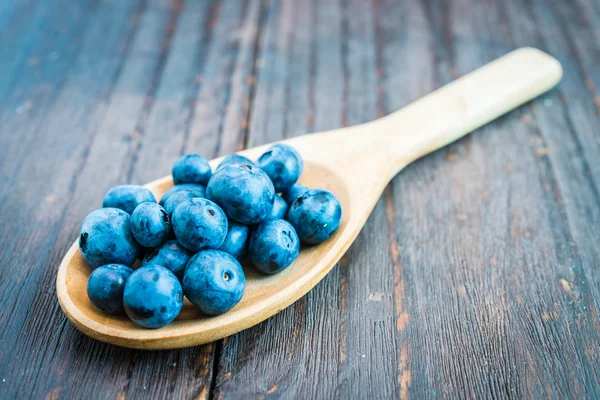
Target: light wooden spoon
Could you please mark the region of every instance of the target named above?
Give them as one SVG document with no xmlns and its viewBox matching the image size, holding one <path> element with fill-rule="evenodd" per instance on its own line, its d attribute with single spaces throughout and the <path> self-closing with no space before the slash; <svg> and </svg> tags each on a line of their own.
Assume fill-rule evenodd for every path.
<svg viewBox="0 0 600 400">
<path fill-rule="evenodd" d="M 227 313 L 216 317 L 205 317 L 187 301 L 180 315 L 172 324 L 157 330 L 148 330 L 135 325 L 125 317 L 108 316 L 93 307 L 86 293 L 87 279 L 91 272 L 81 255 L 76 241 L 62 261 L 57 275 L 57 292 L 60 303 L 67 317 L 83 333 L 99 340 L 126 347 L 146 349 L 164 349 L 188 347 L 214 341 L 253 326 L 284 309 L 308 292 L 328 273 L 356 238 L 389 180 L 411 162 L 450 143 L 550 89 L 560 81 L 562 70 L 559 61 L 534 48 L 522 48 L 506 55 L 430 94 L 404 108 L 385 117 L 365 124 L 295 138 L 284 141 L 296 148 L 305 159 L 305 171 L 300 181 L 311 187 L 328 189 L 339 198 L 343 208 L 343 220 L 339 229 L 330 239 L 320 245 L 304 248 L 295 262 L 279 274 L 265 276 L 246 266 L 247 289 L 241 302 Z M 174 183 L 168 176 L 145 185 L 159 198 Z M 259 156 L 269 144 L 240 153 L 254 159 Z M 210 163 L 215 168 L 221 159 L 215 159 Z"/>
</svg>

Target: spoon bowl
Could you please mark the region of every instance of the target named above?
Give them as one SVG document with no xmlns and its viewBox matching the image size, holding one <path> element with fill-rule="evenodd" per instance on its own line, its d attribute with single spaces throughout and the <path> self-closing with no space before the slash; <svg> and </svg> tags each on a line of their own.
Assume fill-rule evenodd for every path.
<svg viewBox="0 0 600 400">
<path fill-rule="evenodd" d="M 215 341 L 250 327 L 281 311 L 307 293 L 333 268 L 357 236 L 390 179 L 412 161 L 457 139 L 553 87 L 562 77 L 561 65 L 554 58 L 536 49 L 524 48 L 512 52 L 434 92 L 394 113 L 366 124 L 298 137 L 284 141 L 298 150 L 305 160 L 305 169 L 300 181 L 310 187 L 329 190 L 337 196 L 343 208 L 342 221 L 338 230 L 326 241 L 319 245 L 303 247 L 294 263 L 278 274 L 265 276 L 249 265 L 244 266 L 248 286 L 241 301 L 229 311 L 217 317 L 206 317 L 186 300 L 183 309 L 174 322 L 160 329 L 150 330 L 137 326 L 126 317 L 105 314 L 94 307 L 87 296 L 87 282 L 91 270 L 82 257 L 76 240 L 61 262 L 57 278 L 57 293 L 60 304 L 68 319 L 82 332 L 96 339 L 125 347 L 145 349 L 164 349 L 188 347 Z M 159 198 L 174 184 L 170 175 L 145 185 Z M 265 145 L 239 153 L 254 160 L 271 145 Z M 216 159 L 210 162 L 213 170 L 222 159 Z"/>
<path fill-rule="evenodd" d="M 165 327 L 155 330 L 144 329 L 136 325 L 126 316 L 115 316 L 104 313 L 93 306 L 87 295 L 87 283 L 91 270 L 80 253 L 77 240 L 65 256 L 60 266 L 57 286 L 60 303 L 68 318 L 84 333 L 97 339 L 126 347 L 149 349 L 162 349 L 188 347 L 217 340 L 256 324 L 281 310 L 303 295 L 322 279 L 350 245 L 352 240 L 339 240 L 343 237 L 357 235 L 360 227 L 355 226 L 356 233 L 350 231 L 349 216 L 345 213 L 340 226 L 330 239 L 318 246 L 303 247 L 297 259 L 292 265 L 276 275 L 264 275 L 248 264 L 243 265 L 247 281 L 246 291 L 241 301 L 227 313 L 214 317 L 206 317 L 186 299 L 182 311 L 175 321 Z M 350 210 L 350 199 L 344 183 L 339 177 L 319 164 L 305 161 L 305 171 L 300 182 L 313 187 L 323 188 L 336 194 L 344 210 Z M 158 199 L 174 184 L 169 176 L 146 185 Z M 210 165 L 216 167 L 218 160 Z"/>
</svg>

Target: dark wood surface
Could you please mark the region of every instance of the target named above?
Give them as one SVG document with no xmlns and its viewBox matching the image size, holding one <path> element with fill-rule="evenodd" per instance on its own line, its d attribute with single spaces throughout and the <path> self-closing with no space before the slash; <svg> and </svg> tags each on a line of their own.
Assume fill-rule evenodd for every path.
<svg viewBox="0 0 600 400">
<path fill-rule="evenodd" d="M 600 4 L 595 0 L 401 0 L 256 1 L 124 0 L 0 0 L 0 203 L 3 219 L 0 230 L 0 398 L 409 398 L 600 398 L 600 65 Z M 336 268 L 309 294 L 273 318 L 217 343 L 176 351 L 133 351 L 97 342 L 79 333 L 65 318 L 58 305 L 54 285 L 58 263 L 76 237 L 82 218 L 101 203 L 103 192 L 117 183 L 144 183 L 168 173 L 177 155 L 192 151 L 211 157 L 283 138 L 364 122 L 393 111 L 467 72 L 519 46 L 536 46 L 560 59 L 566 74 L 556 89 L 465 138 L 409 166 L 391 182 L 357 240 Z"/>
</svg>

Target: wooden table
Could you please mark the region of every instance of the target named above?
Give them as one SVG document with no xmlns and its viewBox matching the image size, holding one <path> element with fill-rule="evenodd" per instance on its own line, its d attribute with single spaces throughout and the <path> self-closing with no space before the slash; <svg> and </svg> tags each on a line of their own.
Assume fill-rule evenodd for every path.
<svg viewBox="0 0 600 400">
<path fill-rule="evenodd" d="M 0 0 L 0 199 L 3 220 L 0 230 L 0 398 L 325 398 L 600 397 L 600 94 L 600 3 L 596 0 L 402 0 L 274 1 L 88 0 Z M 217 343 L 176 351 L 134 351 L 100 343 L 79 333 L 65 318 L 56 299 L 54 284 L 58 263 L 76 236 L 85 214 L 100 206 L 103 193 L 114 184 L 146 182 L 167 174 L 173 161 L 184 152 L 196 152 L 211 157 L 291 136 L 364 122 L 391 112 L 483 64 L 519 46 L 536 46 L 559 58 L 566 73 L 558 88 L 452 145 L 411 165 L 391 182 L 355 244 L 329 276 L 304 298 L 268 321 Z"/>
</svg>

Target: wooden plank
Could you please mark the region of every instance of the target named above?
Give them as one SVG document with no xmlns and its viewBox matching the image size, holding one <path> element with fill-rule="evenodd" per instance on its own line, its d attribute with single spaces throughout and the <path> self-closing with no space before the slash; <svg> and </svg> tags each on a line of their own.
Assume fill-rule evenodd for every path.
<svg viewBox="0 0 600 400">
<path fill-rule="evenodd" d="M 442 32 L 444 25 L 434 24 L 428 18 L 424 2 L 410 1 L 399 7 L 391 1 L 380 1 L 375 11 L 379 66 L 379 114 L 387 114 L 406 105 L 434 89 L 436 85 L 435 78 L 436 71 L 446 71 L 448 81 L 451 79 L 448 63 L 443 54 L 439 55 L 433 51 L 431 32 Z M 419 359 L 428 349 L 424 347 L 422 342 L 423 336 L 417 334 L 415 325 L 419 314 L 415 309 L 414 274 L 413 265 L 407 257 L 421 251 L 426 240 L 425 227 L 420 219 L 412 214 L 411 204 L 401 203 L 398 198 L 399 190 L 404 196 L 409 195 L 411 191 L 405 187 L 401 189 L 399 184 L 406 180 L 404 171 L 390 183 L 384 196 L 388 237 L 386 243 L 389 247 L 392 266 L 387 278 L 393 281 L 393 303 L 396 343 L 395 356 L 396 360 L 395 379 L 399 396 L 405 398 L 434 397 L 438 389 L 429 384 L 423 385 L 429 371 L 429 365 L 424 365 Z M 430 8 L 439 15 L 447 15 L 448 11 L 442 3 Z M 411 235 L 409 248 L 400 233 Z M 424 184 L 420 178 L 417 182 L 419 188 Z"/>
<path fill-rule="evenodd" d="M 194 110 L 194 117 L 191 122 L 187 139 L 183 146 L 184 151 L 204 154 L 208 157 L 230 153 L 240 148 L 245 140 L 247 115 L 249 110 L 251 88 L 253 83 L 252 71 L 257 37 L 257 23 L 259 23 L 260 1 L 249 1 L 244 3 L 241 9 L 239 1 L 225 1 L 220 6 L 225 22 L 216 27 L 211 47 L 211 54 L 208 55 L 206 68 L 198 78 L 200 86 Z"/>
<path fill-rule="evenodd" d="M 600 99 L 596 90 L 596 85 L 600 85 L 600 47 L 597 42 L 597 38 L 593 29 L 593 20 L 585 24 L 563 24 L 562 29 L 554 30 L 545 28 L 540 29 L 544 37 L 543 41 L 545 46 L 562 60 L 565 69 L 574 73 L 566 74 L 566 81 L 560 88 L 564 103 L 569 100 L 566 112 L 571 122 L 585 160 L 586 166 L 589 170 L 591 181 L 596 188 L 600 187 L 600 167 L 597 162 L 589 162 L 600 158 L 600 142 L 598 138 L 596 127 L 600 121 Z M 576 7 L 576 2 L 570 3 L 553 2 L 553 7 L 545 7 L 540 3 L 536 3 L 532 11 L 540 22 L 559 24 L 559 20 L 581 21 L 586 10 Z"/>
<path fill-rule="evenodd" d="M 599 232 L 597 222 L 600 217 L 596 206 L 600 200 L 600 170 L 596 161 L 600 155 L 597 126 L 600 121 L 596 86 L 600 78 L 597 66 L 600 49 L 597 42 L 600 10 L 595 2 L 579 1 L 566 4 L 555 2 L 552 7 L 544 8 L 540 2 L 536 2 L 529 10 L 532 18 L 539 24 L 557 23 L 563 20 L 577 21 L 577 23 L 562 24 L 561 29 L 555 30 L 544 27 L 537 36 L 528 35 L 519 39 L 535 41 L 546 47 L 560 58 L 567 72 L 562 83 L 558 88 L 560 102 L 544 102 L 544 107 L 536 108 L 542 135 L 549 143 L 548 158 L 553 167 L 562 195 L 566 215 L 583 263 L 590 266 L 597 265 Z M 585 268 L 588 278 L 594 282 L 592 297 L 597 299 L 598 291 L 598 277 L 593 268 Z"/>
<path fill-rule="evenodd" d="M 509 396 L 514 389 L 514 377 L 507 373 L 514 364 L 514 350 L 510 343 L 503 345 L 507 320 L 501 271 L 496 274 L 490 273 L 485 240 L 476 240 L 483 227 L 481 197 L 482 188 L 494 175 L 487 176 L 468 165 L 482 165 L 484 160 L 478 138 L 488 137 L 489 127 L 416 163 L 394 180 L 388 209 L 397 211 L 390 217 L 395 228 L 397 263 L 396 274 L 402 283 L 401 297 L 404 315 L 397 315 L 407 339 L 407 351 L 410 355 L 405 364 L 405 392 L 414 398 L 435 396 L 456 397 Z M 400 88 L 419 96 L 482 64 L 491 57 L 482 50 L 491 33 L 483 28 L 484 8 L 476 3 L 436 2 L 427 4 L 419 18 L 426 18 L 424 25 L 434 27 L 432 37 L 425 42 L 422 58 L 436 60 L 432 70 L 421 64 L 408 69 L 413 73 L 394 85 L 384 85 L 388 98 L 395 102 L 401 101 Z M 411 47 L 390 49 L 397 59 L 411 57 Z M 499 280 L 498 288 L 485 287 L 486 278 L 492 281 Z M 428 82 L 429 88 L 419 87 L 417 82 Z M 390 72 L 398 68 L 397 62 L 389 65 Z M 407 19 L 418 21 L 417 15 Z M 496 229 L 503 227 L 500 220 Z M 503 354 L 497 360 L 494 354 Z"/>
<path fill-rule="evenodd" d="M 402 348 L 396 329 L 394 295 L 393 262 L 388 239 L 390 230 L 386 220 L 385 201 L 380 199 L 363 230 L 340 264 L 339 281 L 340 287 L 340 312 L 342 321 L 340 359 L 340 372 L 337 378 L 337 390 L 341 398 L 365 397 L 370 398 L 398 398 L 401 394 L 397 371 L 399 363 L 397 349 Z M 381 78 L 378 74 L 381 63 L 377 39 L 377 7 L 365 7 L 364 1 L 354 0 L 343 3 L 344 13 L 342 23 L 343 67 L 345 77 L 342 103 L 344 108 L 343 125 L 354 125 L 375 119 L 381 114 L 380 87 Z M 327 325 L 327 320 L 316 310 L 313 317 Z"/>
<path fill-rule="evenodd" d="M 91 19 L 96 17 L 96 8 L 88 2 L 78 2 L 63 12 L 41 13 L 39 24 L 31 27 L 32 33 L 25 34 L 17 27 L 9 26 L 10 32 L 29 38 L 30 42 L 24 44 L 15 38 L 7 37 L 9 43 L 20 44 L 19 51 L 10 52 L 11 46 L 3 47 L 3 56 L 0 62 L 7 71 L 12 67 L 13 74 L 8 72 L 0 77 L 0 105 L 0 126 L 3 131 L 13 133 L 0 136 L 0 147 L 6 154 L 0 158 L 0 171 L 3 181 L 8 183 L 0 191 L 2 193 L 13 184 L 12 180 L 15 176 L 27 151 L 31 146 L 52 103 L 63 86 L 65 78 L 73 64 L 77 54 L 81 49 L 81 35 L 89 27 Z M 16 21 L 21 21 L 20 28 L 27 26 L 21 18 Z"/>
<path fill-rule="evenodd" d="M 218 5 L 214 2 L 205 2 L 200 8 L 185 4 L 170 48 L 167 62 L 155 98 L 154 104 L 142 131 L 138 131 L 134 140 L 139 143 L 140 149 L 135 155 L 135 160 L 130 159 L 125 162 L 124 174 L 132 176 L 128 181 L 140 183 L 148 182 L 169 173 L 173 161 L 181 155 L 193 115 L 194 102 L 199 88 L 199 75 L 207 63 L 206 56 L 219 18 Z"/>
<path fill-rule="evenodd" d="M 51 2 L 35 0 L 30 1 L 12 2 L 7 1 L 0 5 L 0 42 L 4 44 L 0 49 L 0 67 L 3 73 L 0 79 L 0 99 L 4 98 L 11 83 L 17 75 L 21 74 L 20 68 L 23 68 L 27 63 L 27 59 L 30 54 L 31 47 L 35 45 L 36 39 L 39 39 L 40 33 L 51 8 Z"/>
</svg>

